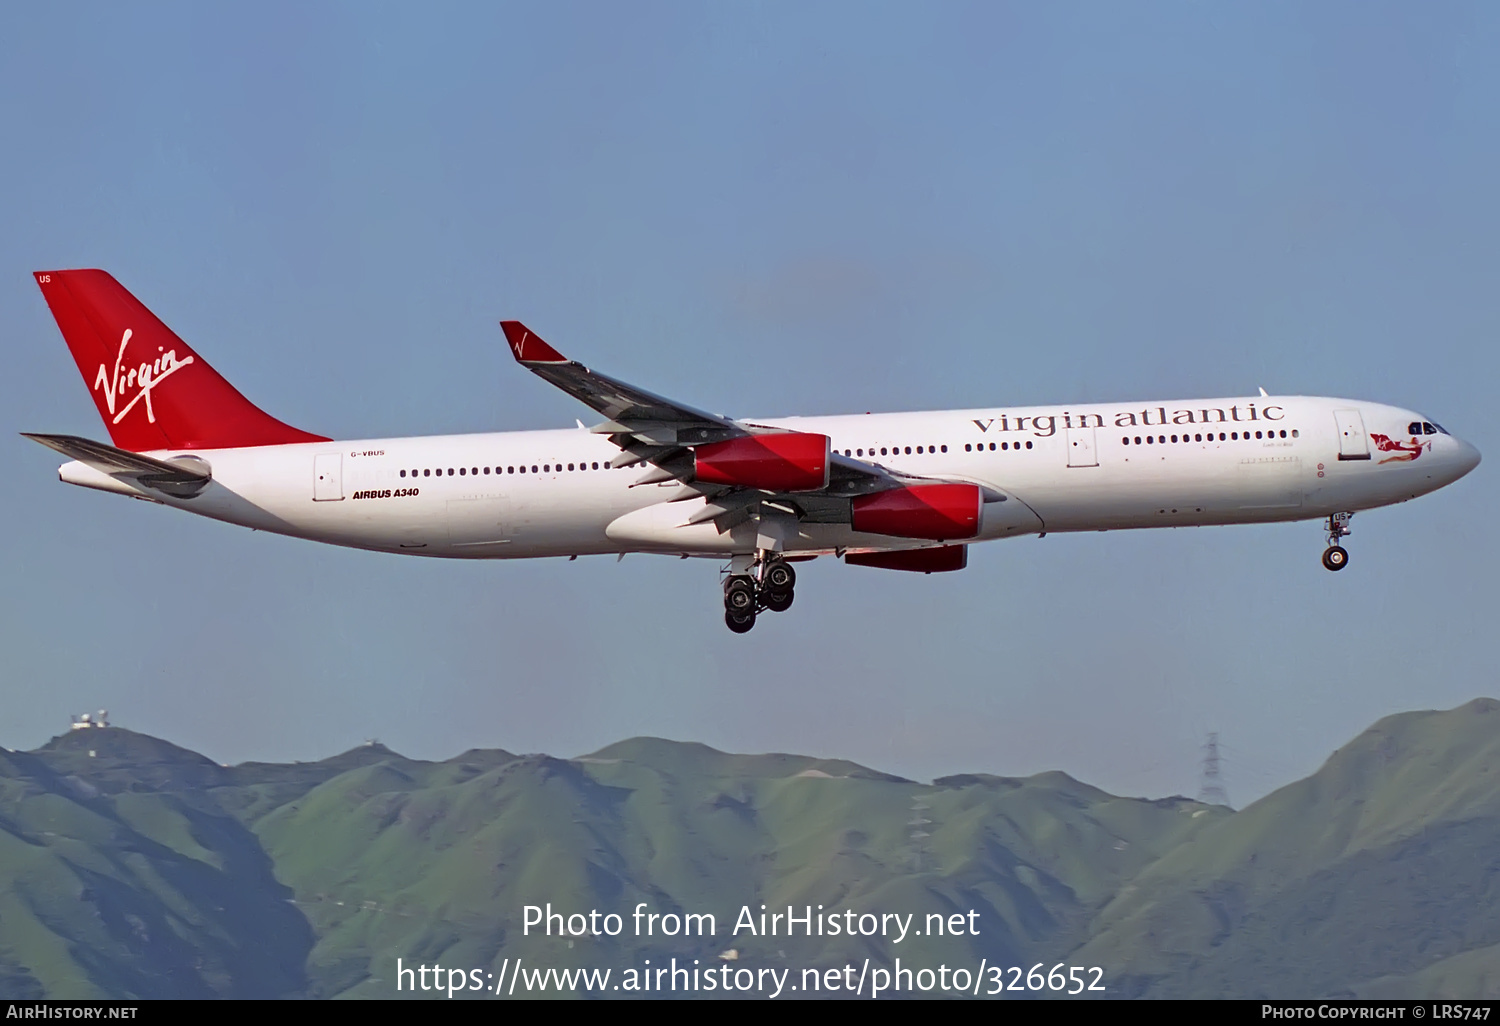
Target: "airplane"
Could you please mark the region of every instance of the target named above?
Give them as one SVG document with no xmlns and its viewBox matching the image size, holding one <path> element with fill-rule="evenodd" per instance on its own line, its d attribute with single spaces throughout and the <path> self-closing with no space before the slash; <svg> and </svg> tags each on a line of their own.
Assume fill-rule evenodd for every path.
<svg viewBox="0 0 1500 1026">
<path fill-rule="evenodd" d="M 254 406 L 106 271 L 81 268 L 34 274 L 114 444 L 69 435 L 25 434 L 72 460 L 58 470 L 63 482 L 146 500 L 252 529 L 375 551 L 444 558 L 499 559 L 641 553 L 720 559 L 725 622 L 736 634 L 750 631 L 760 613 L 785 611 L 793 604 L 796 562 L 829 555 L 850 565 L 926 573 L 963 570 L 971 544 L 1002 538 L 1069 532 L 1323 520 L 1327 541 L 1322 564 L 1334 572 L 1348 564 L 1344 540 L 1353 513 L 1413 499 L 1456 481 L 1479 465 L 1480 452 L 1425 415 L 1368 400 L 1272 395 L 1131 403 L 750 419 L 708 413 L 607 376 L 563 356 L 517 320 L 499 322 L 516 362 L 603 416 L 592 428 L 339 441 L 291 427 Z"/>
</svg>

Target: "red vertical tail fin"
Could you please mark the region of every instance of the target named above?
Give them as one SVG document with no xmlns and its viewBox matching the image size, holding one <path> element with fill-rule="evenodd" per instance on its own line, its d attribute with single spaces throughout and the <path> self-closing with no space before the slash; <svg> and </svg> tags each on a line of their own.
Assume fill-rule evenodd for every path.
<svg viewBox="0 0 1500 1026">
<path fill-rule="evenodd" d="M 201 449 L 256 446 L 329 440 L 288 426 L 253 405 L 107 272 L 92 269 L 38 272 L 34 275 L 116 446 L 135 452 L 168 448 Z"/>
</svg>

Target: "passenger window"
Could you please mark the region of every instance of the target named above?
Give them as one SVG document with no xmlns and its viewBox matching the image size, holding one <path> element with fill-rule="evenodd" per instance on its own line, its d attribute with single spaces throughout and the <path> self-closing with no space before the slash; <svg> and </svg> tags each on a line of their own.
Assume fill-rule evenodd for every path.
<svg viewBox="0 0 1500 1026">
<path fill-rule="evenodd" d="M 597 470 L 599 469 L 599 465 L 597 462 L 593 462 L 595 463 L 592 463 L 592 468 L 593 470 Z"/>
<path fill-rule="evenodd" d="M 880 451 L 881 455 L 888 455 L 887 447 L 881 447 Z"/>
<path fill-rule="evenodd" d="M 904 452 L 905 450 L 905 454 L 910 454 L 912 453 L 912 449 L 910 446 L 906 446 Z"/>
<path fill-rule="evenodd" d="M 1262 434 L 1261 430 L 1256 432 L 1256 436 L 1257 440 L 1262 438 Z"/>
<path fill-rule="evenodd" d="M 989 445 L 989 451 L 996 451 L 996 443 L 991 442 Z"/>
<path fill-rule="evenodd" d="M 399 476 L 404 479 L 407 475 L 407 471 L 403 469 L 399 472 Z"/>
<path fill-rule="evenodd" d="M 1009 442 L 1001 442 L 1001 450 L 1009 450 Z"/>
<path fill-rule="evenodd" d="M 1027 449 L 1031 449 L 1033 448 L 1033 444 L 1030 440 L 1026 442 L 1026 447 Z"/>
<path fill-rule="evenodd" d="M 459 476 L 465 476 L 466 472 L 466 468 L 459 468 Z"/>
<path fill-rule="evenodd" d="M 863 449 L 861 448 L 856 450 L 857 454 L 862 457 L 863 455 Z"/>
<path fill-rule="evenodd" d="M 1291 433 L 1293 438 L 1299 437 L 1299 430 L 1293 429 Z"/>
<path fill-rule="evenodd" d="M 533 474 L 538 473 L 538 468 L 536 465 L 532 465 L 530 469 Z"/>
<path fill-rule="evenodd" d="M 430 476 L 431 472 L 430 469 L 427 469 L 423 470 L 423 476 Z"/>
<path fill-rule="evenodd" d="M 940 447 L 941 452 L 945 454 L 948 450 L 948 448 L 945 444 Z"/>
<path fill-rule="evenodd" d="M 1178 436 L 1174 434 L 1174 435 L 1171 436 L 1171 440 L 1174 444 L 1178 442 Z"/>
<path fill-rule="evenodd" d="M 972 451 L 972 445 L 966 442 L 965 449 L 966 452 Z"/>
<path fill-rule="evenodd" d="M 1204 439 L 1201 433 L 1198 434 L 1195 434 L 1195 441 L 1201 442 Z"/>
<path fill-rule="evenodd" d="M 575 465 L 573 463 L 569 463 L 566 468 L 570 471 L 573 471 L 575 469 Z"/>
<path fill-rule="evenodd" d="M 924 450 L 923 451 L 923 446 L 918 445 L 916 450 L 917 454 L 922 454 Z"/>
</svg>

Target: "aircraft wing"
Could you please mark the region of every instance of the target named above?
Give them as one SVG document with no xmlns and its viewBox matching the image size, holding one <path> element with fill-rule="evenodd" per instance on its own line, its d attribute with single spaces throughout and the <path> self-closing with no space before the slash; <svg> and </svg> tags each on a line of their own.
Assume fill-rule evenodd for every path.
<svg viewBox="0 0 1500 1026">
<path fill-rule="evenodd" d="M 624 451 L 610 463 L 616 467 L 650 463 L 650 468 L 633 486 L 667 483 L 675 479 L 686 485 L 665 502 L 704 498 L 704 508 L 689 519 L 689 524 L 713 520 L 721 531 L 749 517 L 763 505 L 791 513 L 803 521 L 846 523 L 850 520 L 850 501 L 857 497 L 918 484 L 943 483 L 952 479 L 915 475 L 832 451 L 828 453 L 828 473 L 823 488 L 784 493 L 743 485 L 710 484 L 696 476 L 694 448 L 745 436 L 787 433 L 787 429 L 741 421 L 710 414 L 603 375 L 563 356 L 519 321 L 500 322 L 516 361 L 608 418 L 590 430 L 607 436 Z M 1001 498 L 991 489 L 980 487 L 989 502 Z"/>
<path fill-rule="evenodd" d="M 561 355 L 519 321 L 501 321 L 501 325 L 517 362 L 603 415 L 607 420 L 592 429 L 595 433 L 627 436 L 648 447 L 674 447 L 708 443 L 751 433 L 745 427 L 728 418 L 710 414 L 601 374 Z"/>
<path fill-rule="evenodd" d="M 686 454 L 685 449 L 740 436 L 782 432 L 786 429 L 752 424 L 705 412 L 609 377 L 563 356 L 518 320 L 500 322 L 516 361 L 609 419 L 590 430 L 608 435 L 627 452 L 612 462 L 619 467 L 647 461 L 665 467 Z M 831 453 L 829 494 L 856 494 L 898 486 L 901 476 L 871 463 Z M 664 470 L 637 483 L 644 484 L 680 476 Z"/>
<path fill-rule="evenodd" d="M 180 497 L 193 495 L 206 486 L 212 474 L 203 460 L 168 462 L 77 436 L 22 433 L 23 435 L 68 457 L 107 474 L 126 474 L 135 476 L 141 484 Z"/>
</svg>

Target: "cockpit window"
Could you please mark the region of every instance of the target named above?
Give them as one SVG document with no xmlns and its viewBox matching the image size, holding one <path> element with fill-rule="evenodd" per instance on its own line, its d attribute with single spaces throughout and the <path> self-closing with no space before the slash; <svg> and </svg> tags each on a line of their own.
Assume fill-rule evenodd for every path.
<svg viewBox="0 0 1500 1026">
<path fill-rule="evenodd" d="M 1423 427 L 1422 422 L 1413 422 L 1408 425 L 1408 434 L 1413 435 L 1419 435 L 1423 434 Z"/>
<path fill-rule="evenodd" d="M 1424 422 L 1423 426 L 1425 434 L 1436 434 L 1438 431 L 1435 425 L 1429 422 Z"/>
</svg>

